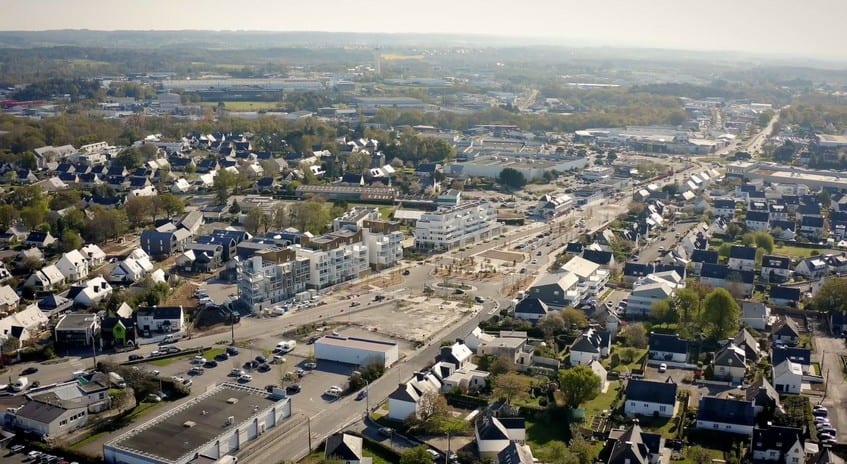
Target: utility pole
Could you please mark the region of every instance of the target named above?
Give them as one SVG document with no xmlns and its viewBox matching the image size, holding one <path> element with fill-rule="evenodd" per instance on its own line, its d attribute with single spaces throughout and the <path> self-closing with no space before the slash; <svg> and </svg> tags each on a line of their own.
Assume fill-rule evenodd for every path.
<svg viewBox="0 0 847 464">
<path fill-rule="evenodd" d="M 235 346 L 235 337 L 234 330 L 236 318 L 234 311 L 230 313 L 231 325 L 231 342 L 232 346 Z"/>
<path fill-rule="evenodd" d="M 309 454 L 311 454 L 312 450 L 311 426 L 311 424 L 310 416 L 308 416 L 307 414 L 307 424 L 308 442 L 308 446 Z"/>
<path fill-rule="evenodd" d="M 91 341 L 92 351 L 93 357 L 94 367 L 95 371 L 97 367 L 96 352 L 95 340 L 93 334 L 92 333 Z"/>
</svg>

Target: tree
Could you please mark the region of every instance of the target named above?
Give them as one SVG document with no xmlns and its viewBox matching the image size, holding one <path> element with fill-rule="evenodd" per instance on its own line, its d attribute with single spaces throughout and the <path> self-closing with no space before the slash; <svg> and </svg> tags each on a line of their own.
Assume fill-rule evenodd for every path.
<svg viewBox="0 0 847 464">
<path fill-rule="evenodd" d="M 511 404 L 512 400 L 528 396 L 530 379 L 520 374 L 513 372 L 509 372 L 496 377 L 495 382 L 495 390 L 500 397 L 505 399 L 506 403 Z"/>
<path fill-rule="evenodd" d="M 62 234 L 59 241 L 59 252 L 67 252 L 81 248 L 83 244 L 82 238 L 76 231 L 72 230 L 65 230 Z"/>
<path fill-rule="evenodd" d="M 678 315 L 676 312 L 676 308 L 671 304 L 671 300 L 667 299 L 659 300 L 653 302 L 651 306 L 651 315 L 661 324 L 671 324 L 678 321 Z"/>
<path fill-rule="evenodd" d="M 560 312 L 550 312 L 540 320 L 539 326 L 547 339 L 554 335 L 563 331 L 566 325 Z"/>
<path fill-rule="evenodd" d="M 418 417 L 421 422 L 426 422 L 435 417 L 442 417 L 446 415 L 446 400 L 436 391 L 428 390 L 420 397 L 418 405 Z"/>
<path fill-rule="evenodd" d="M 588 366 L 579 365 L 563 371 L 560 375 L 560 390 L 564 394 L 566 405 L 571 408 L 576 408 L 581 404 L 587 401 L 594 399 L 600 392 L 602 381 Z"/>
<path fill-rule="evenodd" d="M 121 152 L 115 159 L 115 161 L 118 165 L 130 170 L 134 169 L 140 166 L 144 163 L 144 156 L 137 148 L 130 148 Z"/>
<path fill-rule="evenodd" d="M 225 169 L 222 169 L 217 171 L 213 181 L 213 188 L 216 195 L 217 204 L 225 204 L 230 195 L 230 191 L 235 185 L 237 180 L 235 174 Z"/>
<path fill-rule="evenodd" d="M 690 288 L 685 288 L 681 289 L 678 289 L 674 297 L 674 305 L 677 309 L 677 312 L 681 321 L 686 325 L 695 317 L 699 315 L 700 309 L 700 296 L 696 291 Z"/>
<path fill-rule="evenodd" d="M 642 323 L 632 323 L 634 324 L 629 324 L 622 329 L 620 333 L 621 338 L 626 339 L 626 345 L 640 349 L 647 348 L 648 340 L 646 329 Z"/>
<path fill-rule="evenodd" d="M 253 235 L 256 235 L 260 229 L 266 232 L 268 225 L 268 217 L 259 207 L 251 208 L 246 215 L 243 224 L 246 231 Z"/>
<path fill-rule="evenodd" d="M 516 190 L 522 188 L 527 182 L 525 176 L 519 171 L 513 168 L 504 168 L 500 173 L 498 177 L 498 182 L 503 185 Z"/>
<path fill-rule="evenodd" d="M 629 214 L 635 216 L 639 216 L 645 211 L 646 207 L 644 203 L 636 201 L 629 202 L 628 210 Z"/>
<path fill-rule="evenodd" d="M 157 210 L 159 209 L 164 210 L 169 218 L 184 212 L 185 204 L 183 200 L 168 192 L 166 193 L 158 195 L 154 197 L 154 206 Z"/>
<path fill-rule="evenodd" d="M 314 234 L 319 234 L 323 232 L 329 222 L 331 222 L 331 217 L 325 203 L 314 201 L 305 201 L 294 204 L 293 213 L 297 229 L 304 232 L 308 231 Z"/>
<path fill-rule="evenodd" d="M 423 445 L 405 450 L 401 453 L 399 463 L 402 464 L 433 464 L 433 459 L 427 450 L 428 448 Z"/>
<path fill-rule="evenodd" d="M 717 288 L 708 294 L 704 300 L 703 305 L 702 317 L 704 324 L 710 326 L 712 334 L 716 339 L 721 339 L 737 330 L 739 325 L 740 313 L 739 307 L 734 297 L 725 288 Z"/>
<path fill-rule="evenodd" d="M 152 213 L 154 197 L 137 196 L 128 198 L 124 206 L 125 213 L 129 222 L 132 227 L 140 227 L 147 223 L 149 217 Z"/>
<path fill-rule="evenodd" d="M 598 456 L 597 448 L 593 447 L 588 441 L 584 439 L 582 435 L 578 429 L 574 427 L 572 435 L 573 437 L 570 442 L 569 451 L 578 457 L 579 464 L 593 464 Z"/>
<path fill-rule="evenodd" d="M 498 356 L 490 362 L 488 367 L 488 371 L 492 377 L 497 377 L 501 375 L 504 375 L 512 371 L 514 367 L 513 362 L 504 356 Z"/>
<path fill-rule="evenodd" d="M 847 278 L 841 277 L 839 278 L 831 278 L 825 281 L 814 296 L 811 302 L 811 306 L 816 310 L 825 313 L 831 313 L 847 311 Z"/>
<path fill-rule="evenodd" d="M 720 246 L 718 250 L 719 255 L 722 257 L 728 258 L 730 255 L 732 247 L 732 243 L 725 242 L 720 245 Z"/>
<path fill-rule="evenodd" d="M 6 204 L 1 206 L 0 207 L 0 230 L 5 231 L 10 227 L 16 223 L 20 217 L 19 210 L 12 205 Z"/>
<path fill-rule="evenodd" d="M 230 214 L 234 214 L 232 215 L 238 214 L 241 212 L 241 208 L 237 201 L 238 200 L 234 200 L 228 211 L 229 213 Z"/>
<path fill-rule="evenodd" d="M 583 328 L 588 326 L 588 319 L 584 313 L 574 308 L 565 308 L 560 314 L 566 328 Z"/>
<path fill-rule="evenodd" d="M 573 453 L 563 441 L 550 441 L 538 450 L 538 458 L 544 462 L 555 464 L 582 464 L 580 457 Z"/>
<path fill-rule="evenodd" d="M 349 155 L 347 159 L 347 172 L 359 175 L 364 173 L 366 169 L 370 167 L 371 161 L 371 155 L 366 151 L 362 150 Z"/>
<path fill-rule="evenodd" d="M 712 456 L 710 454 L 707 450 L 699 446 L 688 447 L 687 456 L 690 461 L 695 464 L 708 464 L 713 462 Z"/>
</svg>

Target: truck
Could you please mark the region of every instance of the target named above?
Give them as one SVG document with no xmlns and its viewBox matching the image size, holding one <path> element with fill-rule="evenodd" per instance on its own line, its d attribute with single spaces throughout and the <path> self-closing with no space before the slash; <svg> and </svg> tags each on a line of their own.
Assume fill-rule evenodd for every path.
<svg viewBox="0 0 847 464">
<path fill-rule="evenodd" d="M 26 377 L 19 377 L 12 387 L 13 391 L 17 392 L 21 392 L 22 391 L 26 388 L 29 383 L 28 378 Z"/>
<path fill-rule="evenodd" d="M 288 340 L 286 341 L 282 341 L 277 344 L 274 351 L 286 353 L 292 351 L 296 346 L 296 340 Z"/>
</svg>

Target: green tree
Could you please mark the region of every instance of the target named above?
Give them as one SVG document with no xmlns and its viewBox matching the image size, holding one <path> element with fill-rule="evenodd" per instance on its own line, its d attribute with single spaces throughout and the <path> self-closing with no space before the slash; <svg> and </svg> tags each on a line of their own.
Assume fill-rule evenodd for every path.
<svg viewBox="0 0 847 464">
<path fill-rule="evenodd" d="M 718 250 L 719 255 L 722 257 L 728 258 L 730 255 L 732 247 L 732 243 L 723 242 L 720 246 Z"/>
<path fill-rule="evenodd" d="M 719 340 L 734 332 L 738 329 L 740 316 L 740 312 L 739 307 L 734 297 L 725 288 L 717 288 L 710 292 L 704 299 L 702 315 L 703 323 L 711 328 L 712 335 Z"/>
<path fill-rule="evenodd" d="M 527 181 L 523 173 L 513 168 L 504 168 L 500 173 L 498 177 L 498 182 L 503 185 L 516 190 L 521 188 L 526 185 Z"/>
<path fill-rule="evenodd" d="M 588 366 L 579 365 L 562 371 L 560 375 L 560 390 L 564 395 L 566 405 L 571 408 L 576 408 L 581 404 L 587 401 L 594 399 L 600 392 L 602 381 Z"/>
<path fill-rule="evenodd" d="M 20 216 L 19 210 L 12 205 L 6 204 L 0 206 L 0 230 L 5 231 L 11 226 L 15 224 L 19 220 Z"/>
<path fill-rule="evenodd" d="M 213 189 L 216 195 L 217 204 L 225 204 L 229 197 L 231 189 L 235 186 L 237 180 L 235 174 L 227 170 L 222 169 L 217 171 L 213 181 Z"/>
<path fill-rule="evenodd" d="M 515 399 L 519 399 L 528 397 L 530 382 L 530 378 L 514 372 L 509 372 L 496 377 L 494 382 L 495 386 L 495 392 L 509 404 Z"/>
<path fill-rule="evenodd" d="M 81 236 L 76 231 L 72 230 L 65 230 L 62 234 L 59 241 L 59 252 L 67 252 L 81 248 L 83 244 Z"/>
<path fill-rule="evenodd" d="M 122 166 L 129 170 L 134 169 L 140 166 L 144 163 L 144 156 L 137 148 L 128 148 L 116 156 L 115 161 L 117 165 Z"/>
<path fill-rule="evenodd" d="M 423 445 L 405 450 L 401 453 L 399 463 L 402 464 L 433 464 L 433 459 L 427 450 L 428 448 Z"/>
<path fill-rule="evenodd" d="M 228 211 L 230 215 L 231 214 L 238 214 L 241 212 L 241 208 L 237 201 L 238 200 L 234 200 Z"/>
<path fill-rule="evenodd" d="M 331 221 L 329 210 L 324 202 L 312 201 L 305 201 L 295 204 L 293 211 L 296 227 L 301 231 L 307 231 L 315 234 L 319 234 L 323 232 Z"/>
<path fill-rule="evenodd" d="M 580 464 L 593 464 L 598 456 L 597 448 L 591 445 L 588 441 L 584 439 L 582 435 L 578 429 L 574 427 L 572 435 L 573 437 L 570 443 L 570 452 L 577 456 Z"/>
<path fill-rule="evenodd" d="M 147 223 L 149 218 L 152 213 L 153 207 L 154 197 L 136 196 L 128 199 L 124 205 L 124 210 L 130 225 L 133 227 L 140 227 Z"/>
<path fill-rule="evenodd" d="M 162 194 L 155 196 L 154 204 L 157 209 L 164 210 L 168 217 L 172 217 L 184 212 L 185 204 L 183 200 L 168 192 L 167 192 Z"/>
<path fill-rule="evenodd" d="M 366 169 L 370 167 L 371 161 L 371 155 L 366 151 L 362 150 L 349 155 L 347 159 L 347 172 L 355 174 L 363 174 Z"/>
<path fill-rule="evenodd" d="M 677 312 L 675 307 L 670 299 L 666 299 L 662 300 L 654 301 L 651 306 L 651 316 L 657 320 L 661 324 L 669 324 L 676 323 L 679 319 Z"/>
<path fill-rule="evenodd" d="M 589 322 L 587 317 L 586 317 L 585 313 L 574 308 L 565 308 L 560 314 L 562 319 L 564 323 L 565 328 L 582 328 L 587 327 Z"/>
<path fill-rule="evenodd" d="M 268 223 L 268 217 L 260 208 L 256 207 L 250 209 L 246 215 L 243 224 L 246 231 L 255 236 L 260 230 L 267 231 Z"/>
<path fill-rule="evenodd" d="M 843 277 L 837 278 L 830 278 L 823 283 L 811 301 L 811 305 L 815 310 L 826 313 L 841 312 L 847 311 L 847 278 Z"/>
<path fill-rule="evenodd" d="M 566 325 L 560 312 L 550 312 L 540 320 L 539 326 L 547 339 L 554 335 L 560 333 L 565 329 Z"/>
<path fill-rule="evenodd" d="M 700 309 L 700 296 L 695 290 L 688 288 L 677 289 L 674 298 L 674 305 L 677 309 L 681 322 L 686 325 L 699 315 Z"/>
<path fill-rule="evenodd" d="M 568 445 L 561 441 L 550 441 L 542 446 L 538 451 L 537 456 L 541 461 L 553 464 L 582 464 L 580 458 L 568 448 Z"/>
<path fill-rule="evenodd" d="M 648 343 L 647 331 L 642 323 L 632 323 L 623 327 L 620 333 L 620 337 L 624 339 L 627 346 L 642 349 L 647 347 Z"/>
</svg>

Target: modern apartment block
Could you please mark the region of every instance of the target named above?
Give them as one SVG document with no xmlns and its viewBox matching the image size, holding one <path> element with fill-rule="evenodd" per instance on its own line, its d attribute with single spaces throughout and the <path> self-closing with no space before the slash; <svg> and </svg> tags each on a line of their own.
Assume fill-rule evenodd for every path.
<svg viewBox="0 0 847 464">
<path fill-rule="evenodd" d="M 310 271 L 310 262 L 307 258 L 298 256 L 294 249 L 272 248 L 257 252 L 254 256 L 238 265 L 238 277 L 239 297 L 242 302 L 247 304 L 254 311 L 268 308 L 282 301 L 292 298 L 298 293 L 305 291 L 309 283 Z"/>
<path fill-rule="evenodd" d="M 362 241 L 368 250 L 368 261 L 372 269 L 379 271 L 397 265 L 403 256 L 403 234 L 401 230 L 401 224 L 397 221 L 388 221 L 382 220 L 378 208 L 354 208 L 333 221 L 333 230 L 337 232 L 344 230 L 362 232 Z"/>
<path fill-rule="evenodd" d="M 369 269 L 368 248 L 362 241 L 362 231 L 353 231 L 344 229 L 316 237 L 302 236 L 300 245 L 292 247 L 296 251 L 298 258 L 307 259 L 309 268 L 308 287 L 316 289 L 321 289 L 357 278 Z"/>
<path fill-rule="evenodd" d="M 415 247 L 424 250 L 449 250 L 494 237 L 502 233 L 503 225 L 497 221 L 497 211 L 494 204 L 484 201 L 468 201 L 454 207 L 440 208 L 434 212 L 425 213 L 417 222 L 415 234 Z"/>
</svg>

